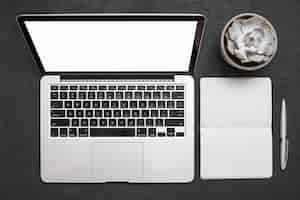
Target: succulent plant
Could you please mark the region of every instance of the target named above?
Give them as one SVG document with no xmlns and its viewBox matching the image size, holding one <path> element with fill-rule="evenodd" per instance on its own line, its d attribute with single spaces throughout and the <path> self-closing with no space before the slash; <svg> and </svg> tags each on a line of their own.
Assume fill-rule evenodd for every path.
<svg viewBox="0 0 300 200">
<path fill-rule="evenodd" d="M 230 53 L 236 57 L 243 63 L 248 63 L 252 62 L 261 63 L 268 60 L 271 57 L 275 50 L 275 45 L 276 39 L 272 27 L 268 24 L 262 19 L 256 16 L 246 19 L 238 19 L 234 21 L 228 29 L 227 33 L 225 35 L 227 43 L 227 48 Z"/>
</svg>

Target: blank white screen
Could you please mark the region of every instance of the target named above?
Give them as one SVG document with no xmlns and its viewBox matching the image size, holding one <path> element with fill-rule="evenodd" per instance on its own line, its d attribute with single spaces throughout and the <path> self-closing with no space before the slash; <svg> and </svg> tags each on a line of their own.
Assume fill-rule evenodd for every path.
<svg viewBox="0 0 300 200">
<path fill-rule="evenodd" d="M 197 23 L 197 21 L 26 21 L 25 23 L 46 72 L 58 72 L 62 71 L 71 72 L 100 71 L 98 72 L 133 71 L 188 71 L 191 57 Z"/>
</svg>

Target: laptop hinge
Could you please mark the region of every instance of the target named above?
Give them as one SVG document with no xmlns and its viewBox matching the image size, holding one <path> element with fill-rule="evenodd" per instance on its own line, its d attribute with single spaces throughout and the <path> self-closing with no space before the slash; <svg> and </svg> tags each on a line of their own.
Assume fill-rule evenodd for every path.
<svg viewBox="0 0 300 200">
<path fill-rule="evenodd" d="M 62 80 L 68 80 L 72 81 L 77 80 L 97 80 L 101 81 L 106 80 L 124 80 L 128 79 L 133 80 L 164 80 L 166 79 L 173 80 L 175 75 L 173 74 L 146 74 L 148 75 L 144 74 L 64 74 L 60 76 L 61 81 Z"/>
</svg>

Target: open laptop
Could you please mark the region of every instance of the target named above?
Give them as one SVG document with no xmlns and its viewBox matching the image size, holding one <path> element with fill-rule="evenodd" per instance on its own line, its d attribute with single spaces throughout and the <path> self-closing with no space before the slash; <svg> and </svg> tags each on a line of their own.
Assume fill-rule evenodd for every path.
<svg viewBox="0 0 300 200">
<path fill-rule="evenodd" d="M 45 182 L 190 182 L 194 178 L 194 82 L 192 74 L 200 45 L 205 22 L 204 16 L 195 14 L 37 14 L 18 16 L 18 21 L 42 73 L 40 84 L 40 149 L 41 179 Z"/>
</svg>

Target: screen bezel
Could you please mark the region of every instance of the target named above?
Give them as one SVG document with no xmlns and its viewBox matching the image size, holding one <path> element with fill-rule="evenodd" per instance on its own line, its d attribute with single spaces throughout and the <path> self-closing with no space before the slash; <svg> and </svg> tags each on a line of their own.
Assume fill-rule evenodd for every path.
<svg viewBox="0 0 300 200">
<path fill-rule="evenodd" d="M 19 24 L 26 40 L 32 52 L 34 58 L 42 74 L 78 74 L 101 73 L 107 74 L 124 73 L 129 74 L 136 73 L 149 74 L 161 73 L 190 74 L 194 71 L 195 65 L 201 45 L 206 20 L 204 15 L 198 14 L 25 14 L 17 16 L 18 25 Z M 161 72 L 149 71 L 132 71 L 128 72 L 124 71 L 115 72 L 115 71 L 110 72 L 108 71 L 104 72 L 98 71 L 78 71 L 72 72 L 68 71 L 64 71 L 54 72 L 56 71 L 47 72 L 43 66 L 42 62 L 33 41 L 27 28 L 25 24 L 26 21 L 195 21 L 196 19 L 197 23 L 194 39 L 192 52 L 188 71 L 165 71 Z"/>
</svg>

